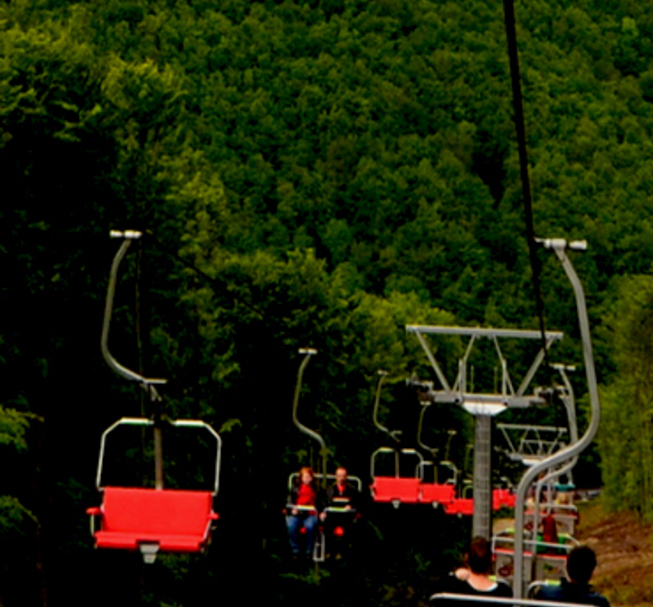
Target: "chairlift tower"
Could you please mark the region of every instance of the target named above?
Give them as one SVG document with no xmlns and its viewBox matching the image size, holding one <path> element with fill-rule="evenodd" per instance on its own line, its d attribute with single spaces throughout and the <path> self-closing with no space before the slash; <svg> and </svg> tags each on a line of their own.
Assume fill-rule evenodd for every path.
<svg viewBox="0 0 653 607">
<path fill-rule="evenodd" d="M 491 536 L 492 493 L 491 488 L 491 440 L 492 418 L 509 408 L 524 408 L 536 404 L 542 404 L 546 401 L 537 393 L 525 394 L 547 351 L 553 343 L 563 337 L 563 332 L 542 332 L 529 330 L 408 325 L 405 330 L 416 335 L 440 383 L 440 389 L 432 388 L 426 396 L 435 402 L 455 404 L 462 407 L 475 418 L 474 470 L 473 479 L 474 510 L 472 536 L 482 536 L 489 540 Z M 467 374 L 469 357 L 475 343 L 481 339 L 489 339 L 493 342 L 501 367 L 501 393 L 475 393 L 468 387 Z M 457 335 L 470 338 L 463 358 L 459 362 L 457 375 L 453 386 L 449 383 L 426 340 L 424 335 Z M 507 362 L 500 347 L 499 340 L 508 338 L 541 340 L 542 344 L 533 362 L 516 390 L 509 374 Z"/>
</svg>

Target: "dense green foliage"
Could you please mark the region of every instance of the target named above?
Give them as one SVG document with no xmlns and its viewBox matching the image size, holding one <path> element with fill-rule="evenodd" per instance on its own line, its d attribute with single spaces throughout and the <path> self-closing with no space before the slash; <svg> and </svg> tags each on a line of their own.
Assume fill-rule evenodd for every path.
<svg viewBox="0 0 653 607">
<path fill-rule="evenodd" d="M 653 286 L 650 276 L 636 276 L 624 280 L 620 287 L 609 325 L 615 336 L 615 355 L 619 372 L 615 380 L 603 393 L 604 416 L 601 434 L 601 449 L 607 498 L 615 510 L 636 509 L 649 520 L 653 516 L 653 501 L 651 467 L 653 460 L 651 405 L 652 392 L 651 377 L 651 367 L 653 356 L 649 327 L 653 321 Z"/>
<path fill-rule="evenodd" d="M 233 0 L 15 0 L 0 6 L 0 161 L 3 195 L 0 228 L 3 316 L 0 344 L 4 391 L 0 407 L 0 454 L 14 470 L 0 497 L 0 536 L 18 558 L 2 553 L 0 575 L 14 579 L 33 562 L 31 603 L 42 602 L 46 586 L 55 601 L 68 601 L 70 569 L 86 579 L 90 546 L 83 510 L 94 503 L 94 461 L 100 431 L 118 416 L 148 413 L 144 399 L 104 368 L 98 346 L 106 276 L 114 249 L 106 239 L 109 228 L 138 228 L 153 233 L 124 264 L 111 343 L 119 361 L 169 379 L 165 411 L 172 417 L 202 417 L 222 431 L 225 441 L 221 510 L 238 522 L 219 539 L 234 552 L 213 557 L 229 573 L 197 572 L 185 561 L 171 559 L 164 590 L 131 580 L 146 600 L 180 604 L 185 573 L 202 588 L 226 579 L 242 562 L 264 571 L 283 553 L 284 529 L 278 514 L 287 474 L 314 451 L 291 425 L 290 408 L 300 346 L 312 345 L 321 352 L 308 369 L 302 403 L 307 424 L 322 430 L 334 459 L 366 479 L 370 453 L 384 439 L 371 424 L 371 397 L 378 368 L 392 373 L 385 405 L 406 402 L 400 382 L 411 373 L 429 377 L 428 361 L 402 327 L 407 323 L 537 327 L 524 231 L 502 7 L 489 1 Z M 608 488 L 626 504 L 650 513 L 650 454 L 646 326 L 650 321 L 650 301 L 641 306 L 629 293 L 651 293 L 645 280 L 653 261 L 653 230 L 649 198 L 653 190 L 653 1 L 539 0 L 516 4 L 537 235 L 588 239 L 590 250 L 573 260 L 588 292 L 600 380 L 606 384 L 606 429 L 600 444 Z M 548 326 L 569 334 L 556 351 L 557 360 L 580 363 L 573 298 L 561 269 L 543 253 L 543 287 Z M 391 578 L 368 576 L 365 595 L 370 604 L 407 600 L 452 547 L 440 537 L 444 550 L 408 553 L 406 569 L 370 558 L 378 573 L 391 569 L 406 586 L 382 590 Z M 462 430 L 452 456 L 462 465 L 468 419 L 444 408 L 436 412 L 429 440 L 441 446 L 449 427 Z M 408 400 L 401 411 L 384 407 L 397 426 L 414 431 L 419 408 Z M 453 374 L 460 343 L 439 344 L 447 371 Z M 510 346 L 508 359 L 522 372 L 525 353 Z M 9 584 L 0 597 L 9 606 L 19 590 Z M 492 363 L 478 362 L 477 377 L 492 376 Z M 616 292 L 623 292 L 623 313 L 614 312 Z M 530 419 L 557 419 L 557 414 L 538 411 Z"/>
</svg>

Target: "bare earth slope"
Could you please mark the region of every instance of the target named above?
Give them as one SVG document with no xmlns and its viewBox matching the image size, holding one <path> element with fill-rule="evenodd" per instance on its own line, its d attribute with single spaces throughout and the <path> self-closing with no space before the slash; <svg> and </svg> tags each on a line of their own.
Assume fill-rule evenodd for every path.
<svg viewBox="0 0 653 607">
<path fill-rule="evenodd" d="M 635 513 L 625 513 L 611 514 L 605 513 L 599 501 L 579 505 L 581 517 L 576 536 L 581 542 L 591 546 L 597 554 L 598 564 L 593 580 L 594 587 L 609 598 L 613 607 L 636 607 L 653 606 L 653 524 L 643 525 Z"/>
</svg>

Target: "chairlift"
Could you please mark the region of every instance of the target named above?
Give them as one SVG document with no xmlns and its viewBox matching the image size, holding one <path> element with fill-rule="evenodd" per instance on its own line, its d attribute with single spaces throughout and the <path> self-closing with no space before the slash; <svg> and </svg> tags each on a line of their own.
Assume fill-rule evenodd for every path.
<svg viewBox="0 0 653 607">
<path fill-rule="evenodd" d="M 524 550 L 526 543 L 524 525 L 524 508 L 526 493 L 531 485 L 541 473 L 561 465 L 572 460 L 591 443 L 599 425 L 600 419 L 600 406 L 597 381 L 595 371 L 587 310 L 583 289 L 579 279 L 567 254 L 568 251 L 585 251 L 588 244 L 584 241 L 568 242 L 562 239 L 536 239 L 535 242 L 553 251 L 571 283 L 576 303 L 576 309 L 580 330 L 584 363 L 591 409 L 588 427 L 582 437 L 537 463 L 527 469 L 517 488 L 517 504 L 515 509 L 514 562 L 514 577 L 513 590 L 517 599 L 522 596 L 526 587 L 525 583 L 532 572 L 533 560 L 528 564 Z"/>
<path fill-rule="evenodd" d="M 207 424 L 201 421 L 184 419 L 170 420 L 169 424 L 176 428 L 193 428 L 207 430 L 216 442 L 215 480 L 211 491 L 138 487 L 106 486 L 101 483 L 105 457 L 107 436 L 122 425 L 153 427 L 154 421 L 146 418 L 122 418 L 105 430 L 102 435 L 96 480 L 96 487 L 102 496 L 102 506 L 86 509 L 91 518 L 91 534 L 94 538 L 96 547 L 129 550 L 140 550 L 146 563 L 153 563 L 158 552 L 203 552 L 210 544 L 212 524 L 220 517 L 213 510 L 213 503 L 219 487 L 221 440 L 218 434 Z M 100 528 L 96 529 L 96 517 L 100 517 Z"/>
<path fill-rule="evenodd" d="M 456 430 L 449 430 L 445 456 L 445 460 L 436 463 L 433 461 L 425 461 L 421 464 L 423 469 L 428 465 L 433 466 L 433 482 L 427 482 L 422 472 L 422 478 L 421 491 L 419 501 L 425 503 L 430 503 L 435 509 L 441 506 L 445 508 L 455 500 L 458 471 L 454 464 L 448 460 L 449 449 L 451 440 L 456 433 Z M 424 449 L 431 452 L 434 461 L 439 450 L 426 445 L 423 441 L 422 436 L 424 415 L 431 402 L 427 401 L 419 401 L 422 407 L 419 417 L 417 439 L 419 445 Z M 447 478 L 441 483 L 439 473 L 442 468 L 446 472 Z M 432 382 L 428 382 L 432 386 Z"/>
<path fill-rule="evenodd" d="M 546 541 L 541 536 L 533 535 L 533 538 L 524 540 L 524 549 L 523 556 L 524 564 L 523 569 L 525 582 L 530 583 L 536 580 L 559 580 L 564 578 L 567 555 L 574 547 L 578 545 L 578 541 L 569 534 L 560 533 L 557 542 Z M 491 542 L 492 552 L 495 562 L 495 572 L 498 577 L 512 583 L 515 571 L 515 529 L 511 528 L 494 535 Z"/>
<path fill-rule="evenodd" d="M 132 241 L 140 238 L 142 234 L 136 231 L 117 232 L 112 230 L 111 237 L 124 239 L 112 265 L 105 309 L 101 345 L 103 356 L 111 368 L 126 379 L 139 383 L 148 392 L 155 409 L 153 419 L 124 417 L 115 422 L 102 434 L 95 486 L 102 495 L 102 506 L 89 508 L 91 531 L 96 547 L 141 552 L 145 563 L 154 563 L 158 552 L 203 552 L 210 543 L 212 524 L 219 518 L 212 506 L 219 487 L 221 440 L 217 432 L 207 423 L 197 420 L 182 419 L 167 421 L 171 426 L 181 429 L 199 429 L 207 431 L 216 442 L 215 474 L 212 490 L 164 489 L 163 468 L 162 429 L 163 416 L 158 405 L 161 399 L 155 387 L 166 383 L 165 379 L 150 379 L 128 369 L 115 360 L 108 349 L 108 339 L 118 268 Z M 154 433 L 155 458 L 155 488 L 103 485 L 102 478 L 107 438 L 117 427 L 126 426 L 151 427 Z M 96 517 L 101 521 L 96 529 Z"/>
<path fill-rule="evenodd" d="M 313 554 L 313 560 L 318 563 L 326 560 L 328 545 L 332 542 L 342 542 L 346 540 L 347 532 L 350 523 L 357 519 L 360 514 L 357 508 L 351 506 L 350 498 L 335 497 L 333 506 L 326 506 L 321 510 L 327 514 L 327 521 L 320 520 L 318 524 L 318 533 Z M 290 503 L 286 505 L 286 512 L 294 508 L 300 511 L 318 514 L 317 508 L 312 506 L 305 506 Z M 336 480 L 336 474 L 328 474 L 316 473 L 315 478 L 323 485 L 327 482 Z M 358 493 L 362 494 L 362 481 L 359 477 L 347 475 L 347 480 L 354 484 Z M 299 481 L 299 472 L 293 472 L 288 479 L 288 491 L 292 491 L 293 485 Z M 327 525 L 329 515 L 337 517 L 337 522 Z M 305 535 L 306 531 L 303 526 L 300 530 L 300 535 Z"/>
<path fill-rule="evenodd" d="M 338 524 L 327 524 L 323 521 L 318 519 L 318 528 L 312 557 L 315 563 L 325 562 L 327 554 L 327 544 L 333 541 L 346 541 L 348 522 L 352 521 L 359 516 L 359 511 L 351 506 L 349 498 L 341 497 L 334 499 L 334 505 L 328 506 L 321 510 L 328 516 L 336 516 L 342 519 Z M 298 416 L 298 408 L 304 371 L 311 357 L 317 354 L 317 350 L 309 348 L 299 349 L 299 354 L 304 354 L 298 373 L 293 405 L 293 423 L 303 432 L 319 443 L 322 460 L 322 470 L 315 473 L 315 479 L 319 481 L 322 489 L 326 489 L 328 481 L 336 481 L 336 475 L 327 473 L 327 458 L 328 450 L 325 442 L 321 435 L 300 422 Z M 304 506 L 288 503 L 285 508 L 286 513 L 292 509 L 319 514 L 316 506 Z M 347 474 L 347 481 L 354 484 L 360 495 L 362 491 L 362 480 L 358 477 Z M 293 486 L 300 480 L 298 472 L 294 472 L 289 475 L 288 482 L 288 490 L 291 491 Z M 307 530 L 302 526 L 299 533 L 305 535 Z"/>
<path fill-rule="evenodd" d="M 571 472 L 578 459 L 577 455 L 560 465 L 549 468 L 537 481 L 535 485 L 535 497 L 533 509 L 525 512 L 526 527 L 538 529 L 540 514 L 544 514 L 547 520 L 555 525 L 556 531 L 573 535 L 578 518 L 578 512 L 566 491 L 570 487 L 561 485 L 557 482 L 562 475 L 566 475 L 571 479 Z M 575 371 L 575 366 L 564 365 L 558 363 L 551 366 L 562 376 L 563 384 L 555 387 L 557 393 L 566 410 L 569 429 L 569 437 L 573 445 L 578 441 L 578 434 L 574 393 L 567 371 Z M 567 496 L 564 503 L 559 502 L 553 495 L 558 492 Z M 546 501 L 541 501 L 544 487 L 548 488 L 546 494 Z"/>
<path fill-rule="evenodd" d="M 373 421 L 376 427 L 383 431 L 396 443 L 396 447 L 382 447 L 374 451 L 371 458 L 371 476 L 372 480 L 371 491 L 374 501 L 378 503 L 390 503 L 397 509 L 401 503 L 414 504 L 421 502 L 421 491 L 423 478 L 424 458 L 417 450 L 399 447 L 401 431 L 395 430 L 391 431 L 380 423 L 378 419 L 378 412 L 382 388 L 388 373 L 380 369 L 373 411 Z M 394 459 L 394 476 L 376 474 L 378 455 L 392 455 Z M 411 457 L 415 461 L 414 476 L 401 476 L 400 461 Z"/>
</svg>

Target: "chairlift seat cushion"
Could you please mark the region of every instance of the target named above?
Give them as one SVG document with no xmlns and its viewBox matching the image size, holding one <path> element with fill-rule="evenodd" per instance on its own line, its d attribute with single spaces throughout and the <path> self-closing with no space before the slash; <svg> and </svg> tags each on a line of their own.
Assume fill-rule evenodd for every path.
<svg viewBox="0 0 653 607">
<path fill-rule="evenodd" d="M 419 499 L 420 488 L 421 482 L 419 478 L 376 477 L 372 486 L 375 502 L 392 502 L 397 500 L 403 503 L 417 503 Z"/>
<path fill-rule="evenodd" d="M 159 551 L 176 552 L 199 552 L 203 548 L 204 542 L 204 538 L 197 536 L 167 535 L 154 533 L 150 534 L 138 532 L 132 533 L 125 533 L 100 531 L 95 534 L 97 548 L 109 548 L 133 550 L 137 550 L 141 544 L 146 544 L 150 543 L 159 545 Z"/>
<path fill-rule="evenodd" d="M 421 495 L 421 501 L 427 503 L 438 503 L 444 505 L 452 503 L 455 498 L 455 487 L 450 484 L 432 484 L 424 483 L 421 487 L 422 492 Z"/>
<path fill-rule="evenodd" d="M 212 510 L 213 495 L 207 491 L 191 491 L 168 489 L 162 490 L 139 488 L 106 487 L 101 508 L 102 524 L 101 530 L 95 533 L 96 546 L 106 548 L 137 549 L 140 543 L 158 543 L 160 551 L 172 551 L 191 552 L 200 551 L 208 540 L 211 521 L 218 517 Z"/>
</svg>

